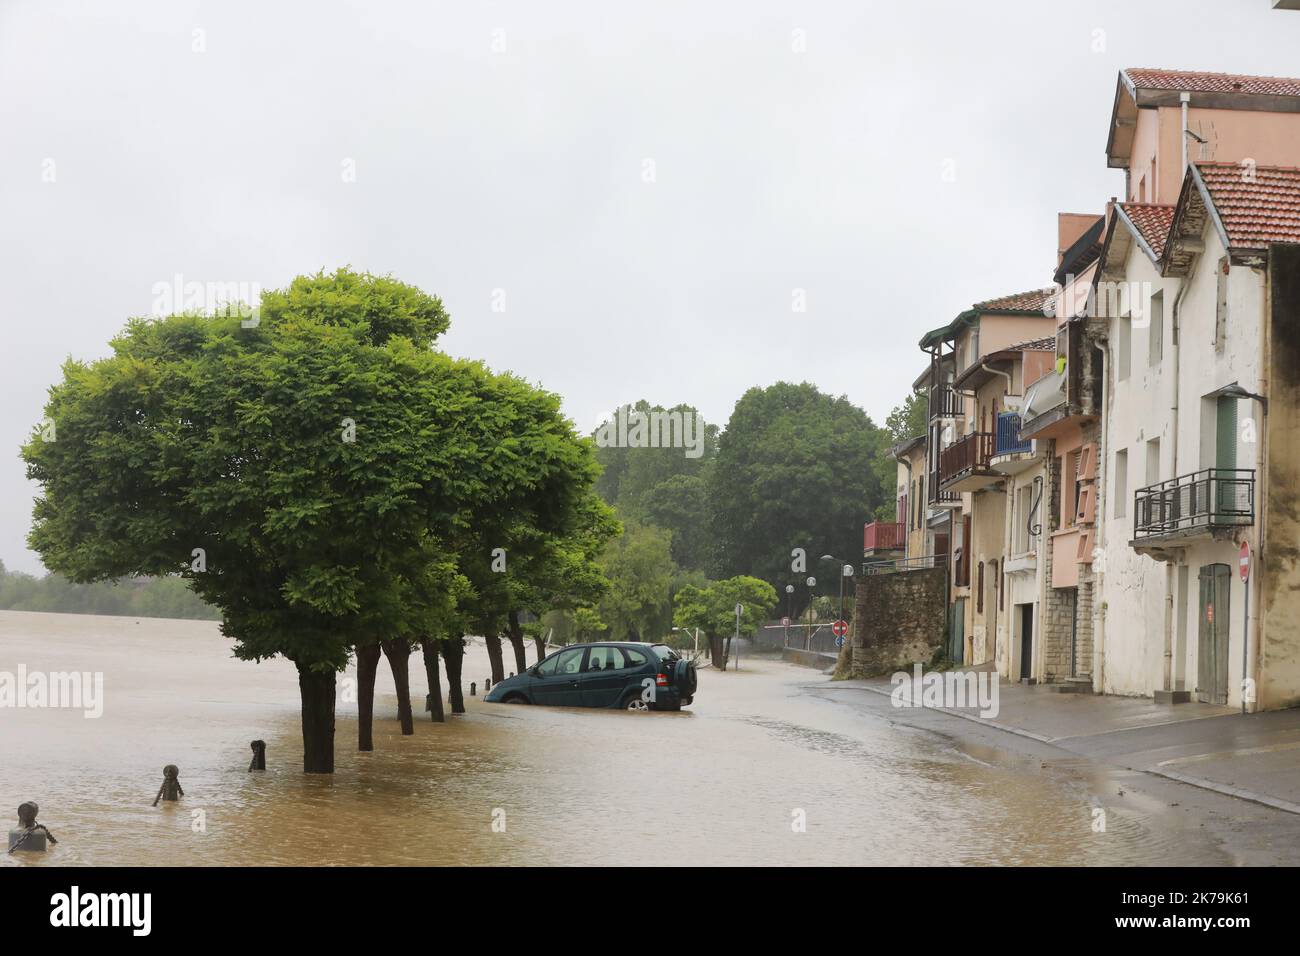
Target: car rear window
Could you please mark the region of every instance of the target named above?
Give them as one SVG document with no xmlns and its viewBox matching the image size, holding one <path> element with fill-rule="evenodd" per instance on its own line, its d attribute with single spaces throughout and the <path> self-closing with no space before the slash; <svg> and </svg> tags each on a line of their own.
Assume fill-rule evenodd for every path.
<svg viewBox="0 0 1300 956">
<path fill-rule="evenodd" d="M 652 645 L 651 650 L 662 660 L 674 660 L 679 657 L 673 649 L 665 645 Z"/>
<path fill-rule="evenodd" d="M 646 656 L 638 650 L 624 648 L 623 652 L 627 659 L 629 667 L 637 667 L 643 665 L 647 662 Z"/>
</svg>

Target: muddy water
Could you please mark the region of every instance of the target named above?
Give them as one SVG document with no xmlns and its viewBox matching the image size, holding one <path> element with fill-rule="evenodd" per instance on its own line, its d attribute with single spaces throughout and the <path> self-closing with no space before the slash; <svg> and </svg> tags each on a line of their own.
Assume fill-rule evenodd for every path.
<svg viewBox="0 0 1300 956">
<path fill-rule="evenodd" d="M 355 703 L 339 702 L 336 774 L 331 778 L 302 775 L 296 672 L 283 660 L 254 664 L 236 661 L 214 623 L 0 612 L 0 671 L 102 671 L 105 709 L 97 720 L 68 709 L 0 709 L 0 810 L 7 818 L 21 801 L 33 799 L 61 844 L 45 857 L 0 857 L 0 865 L 65 864 L 759 864 L 956 864 L 1225 863 L 1208 847 L 1163 836 L 1140 818 L 1110 815 L 1106 840 L 1092 834 L 1088 785 L 1012 763 L 822 700 L 804 689 L 818 674 L 778 662 L 748 660 L 740 673 L 702 672 L 697 704 L 676 715 L 490 705 L 467 697 L 469 713 L 440 725 L 418 720 L 413 738 L 398 733 L 391 679 L 381 663 L 374 753 L 356 753 Z M 151 808 L 164 764 L 177 763 L 185 796 L 180 803 Z M 266 739 L 268 773 L 248 774 L 249 740 Z M 466 659 L 466 682 L 489 674 L 485 650 L 476 645 Z M 419 707 L 426 691 L 419 654 L 412 656 L 412 693 Z"/>
</svg>

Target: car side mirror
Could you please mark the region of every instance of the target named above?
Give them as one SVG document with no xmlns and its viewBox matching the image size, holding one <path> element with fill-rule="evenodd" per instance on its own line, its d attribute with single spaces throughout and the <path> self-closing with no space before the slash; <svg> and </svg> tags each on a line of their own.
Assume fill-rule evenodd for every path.
<svg viewBox="0 0 1300 956">
<path fill-rule="evenodd" d="M 541 675 L 539 667 L 535 666 L 529 669 L 529 674 L 534 677 L 540 677 Z"/>
</svg>

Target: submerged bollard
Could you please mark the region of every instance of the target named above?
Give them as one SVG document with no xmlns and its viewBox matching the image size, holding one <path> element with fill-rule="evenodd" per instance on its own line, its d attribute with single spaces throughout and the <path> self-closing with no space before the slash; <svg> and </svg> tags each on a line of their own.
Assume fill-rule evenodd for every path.
<svg viewBox="0 0 1300 956">
<path fill-rule="evenodd" d="M 156 807 L 160 799 L 168 801 L 176 801 L 185 794 L 179 783 L 178 776 L 179 771 L 177 765 L 167 765 L 163 768 L 164 780 L 152 805 Z"/>
<path fill-rule="evenodd" d="M 491 689 L 491 681 L 489 677 L 484 680 L 484 686 L 485 692 Z"/>
<path fill-rule="evenodd" d="M 428 712 L 434 712 L 434 697 L 432 693 L 426 694 L 424 711 Z"/>
<path fill-rule="evenodd" d="M 476 696 L 476 683 L 471 681 L 470 686 L 470 697 Z"/>
<path fill-rule="evenodd" d="M 266 767 L 265 760 L 265 753 L 266 745 L 264 741 L 260 740 L 254 740 L 250 744 L 253 755 L 247 772 L 260 771 L 265 771 Z"/>
<path fill-rule="evenodd" d="M 44 825 L 35 822 L 39 809 L 37 803 L 28 801 L 18 807 L 19 826 L 8 831 L 8 852 L 13 853 L 17 851 L 46 852 L 47 844 L 52 845 L 59 843 Z"/>
<path fill-rule="evenodd" d="M 515 676 L 515 672 L 510 672 L 509 677 L 512 678 Z"/>
</svg>

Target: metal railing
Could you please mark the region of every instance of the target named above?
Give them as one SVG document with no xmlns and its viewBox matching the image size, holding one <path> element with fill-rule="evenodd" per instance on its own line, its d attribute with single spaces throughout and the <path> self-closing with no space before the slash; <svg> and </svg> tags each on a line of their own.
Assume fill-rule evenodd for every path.
<svg viewBox="0 0 1300 956">
<path fill-rule="evenodd" d="M 949 556 L 945 554 L 932 554 L 908 558 L 886 559 L 870 559 L 863 562 L 862 573 L 866 576 L 946 566 Z"/>
<path fill-rule="evenodd" d="M 971 432 L 940 452 L 940 482 L 946 482 L 978 469 L 985 469 L 993 453 L 996 435 L 990 432 Z"/>
<path fill-rule="evenodd" d="M 895 549 L 905 548 L 906 544 L 906 534 L 902 524 L 897 522 L 888 522 L 877 521 L 864 525 L 864 551 Z"/>
<path fill-rule="evenodd" d="M 941 476 L 937 467 L 927 474 L 927 495 L 929 504 L 936 507 L 946 504 L 959 504 L 961 500 L 959 493 L 944 491 L 941 487 Z"/>
<path fill-rule="evenodd" d="M 1233 469 L 1211 468 L 1181 476 L 1137 490 L 1134 499 L 1134 539 L 1168 536 L 1220 527 L 1254 524 L 1255 511 L 1255 471 L 1251 469 Z"/>
<path fill-rule="evenodd" d="M 1032 451 L 1032 440 L 1020 438 L 1021 416 L 1016 412 L 1003 412 L 998 415 L 994 455 L 998 456 L 1012 454 L 1026 454 Z"/>
</svg>

